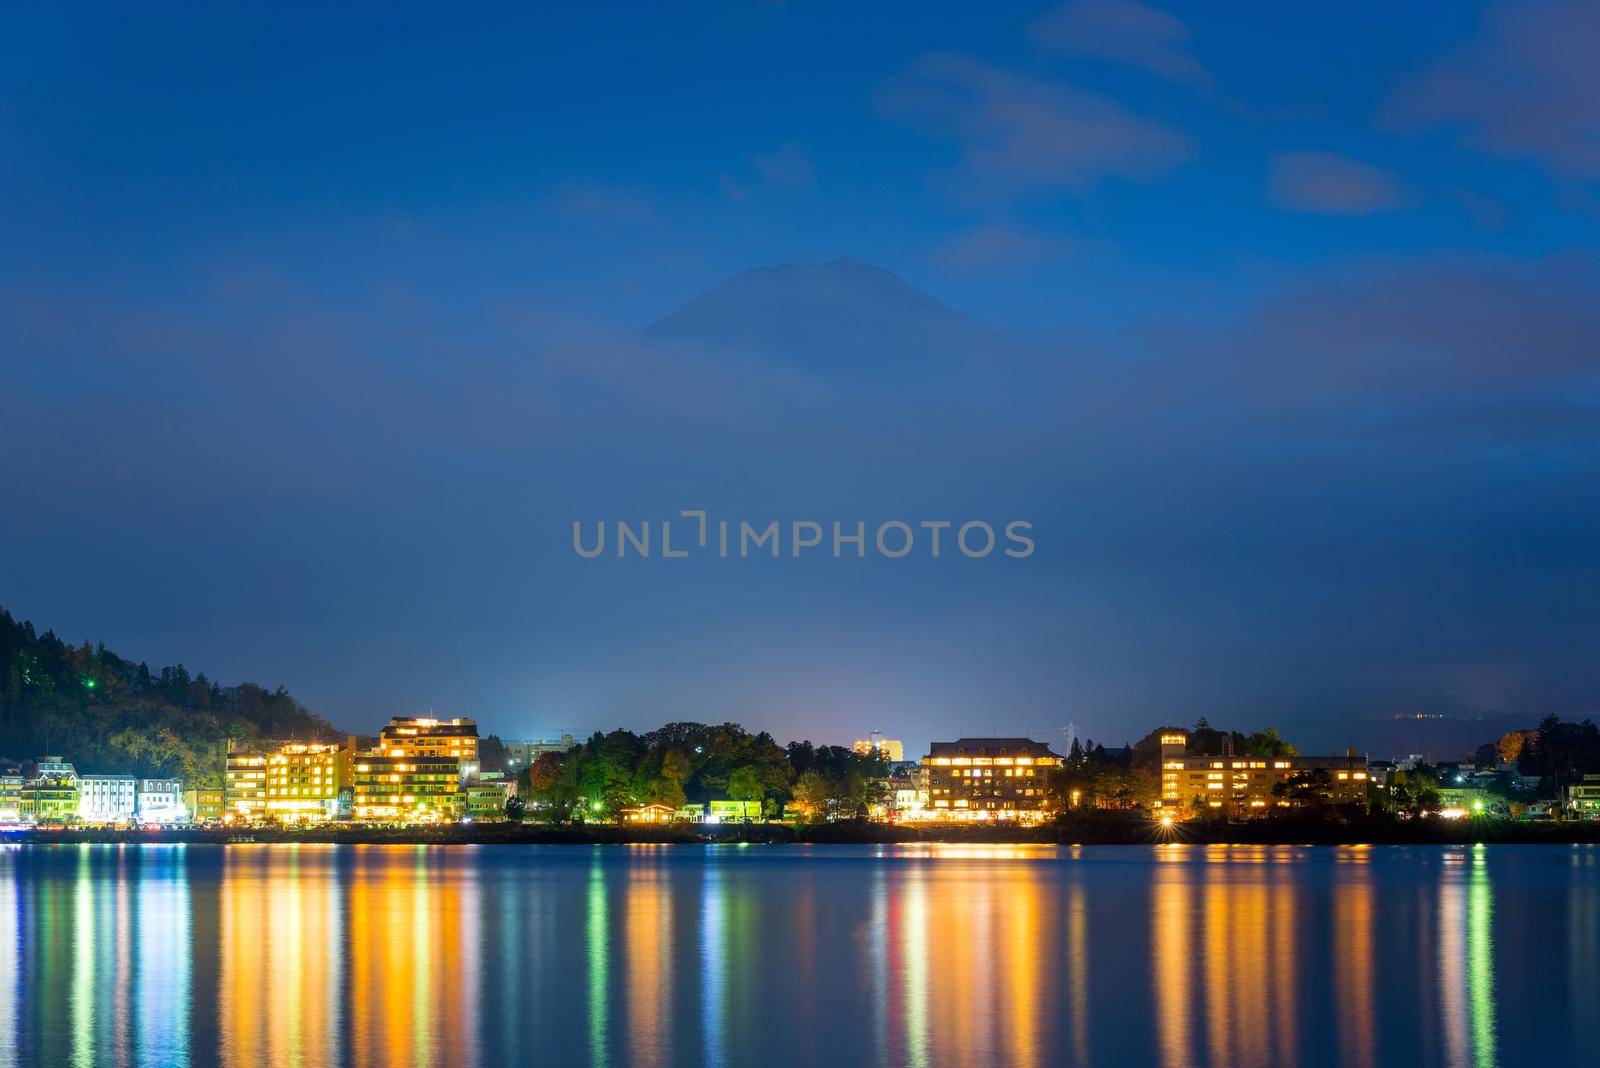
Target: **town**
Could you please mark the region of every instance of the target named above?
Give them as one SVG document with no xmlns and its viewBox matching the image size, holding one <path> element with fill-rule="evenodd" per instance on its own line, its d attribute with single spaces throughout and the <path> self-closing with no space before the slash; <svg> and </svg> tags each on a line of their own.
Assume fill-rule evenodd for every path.
<svg viewBox="0 0 1600 1068">
<path fill-rule="evenodd" d="M 510 741 L 481 737 L 473 718 L 393 717 L 370 743 L 322 738 L 227 746 L 222 769 L 201 783 L 79 769 L 66 754 L 0 767 L 0 825 L 9 830 L 90 827 L 302 827 L 332 825 L 399 827 L 502 822 L 623 825 L 871 822 L 910 825 L 1036 826 L 1077 812 L 1112 809 L 1168 827 L 1191 821 L 1250 821 L 1292 814 L 1333 819 L 1382 811 L 1402 818 L 1545 821 L 1600 819 L 1600 752 L 1595 725 L 1546 720 L 1537 728 L 1512 732 L 1461 760 L 1373 759 L 1358 754 L 1304 755 L 1270 729 L 1247 735 L 1213 729 L 1203 718 L 1193 729 L 1159 727 L 1137 743 L 1112 749 L 1072 737 L 1061 751 L 1028 737 L 970 737 L 932 743 L 922 758 L 906 760 L 903 743 L 875 731 L 847 746 L 777 745 L 767 733 L 751 734 L 737 725 L 671 724 L 640 736 L 624 730 L 548 740 Z"/>
</svg>

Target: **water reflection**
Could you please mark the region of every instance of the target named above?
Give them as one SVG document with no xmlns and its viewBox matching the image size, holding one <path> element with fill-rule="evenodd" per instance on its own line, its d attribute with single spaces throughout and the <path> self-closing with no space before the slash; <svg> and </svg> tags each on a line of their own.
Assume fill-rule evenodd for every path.
<svg viewBox="0 0 1600 1068">
<path fill-rule="evenodd" d="M 221 849 L 105 847 L 0 850 L 0 1065 L 322 1066 L 538 1063 L 604 1066 L 878 1064 L 916 1067 L 1155 1063 L 1171 1068 L 1440 1062 L 1474 1068 L 1500 1063 L 1535 1039 L 1554 1058 L 1591 1048 L 1596 1035 L 1600 851 L 1307 849 L 1170 845 L 1144 849 L 900 849 L 249 847 Z M 1504 902 L 1537 897 L 1555 908 L 1508 908 Z M 1567 990 L 1539 994 L 1552 966 Z M 1419 963 L 1427 1012 L 1415 1011 Z"/>
</svg>

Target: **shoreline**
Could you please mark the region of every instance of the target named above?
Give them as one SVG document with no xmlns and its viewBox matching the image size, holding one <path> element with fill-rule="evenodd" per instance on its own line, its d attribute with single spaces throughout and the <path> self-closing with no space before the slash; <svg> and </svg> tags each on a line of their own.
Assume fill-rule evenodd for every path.
<svg viewBox="0 0 1600 1068">
<path fill-rule="evenodd" d="M 1347 845 L 1600 844 L 1600 822 L 1522 823 L 1469 819 L 1400 821 L 1381 819 L 1351 823 L 1284 819 L 1238 823 L 1193 821 L 1166 828 L 1145 819 L 1092 817 L 1058 821 L 1033 828 L 888 825 L 862 822 L 801 826 L 774 824 L 629 827 L 614 825 L 561 826 L 497 823 L 400 828 L 333 826 L 303 828 L 83 829 L 26 830 L 3 835 L 0 842 L 24 844 L 163 844 L 226 845 L 292 843 L 422 845 L 695 845 L 724 844 L 809 845 L 983 844 L 1006 845 L 1150 845 L 1154 844 L 1343 846 Z"/>
</svg>

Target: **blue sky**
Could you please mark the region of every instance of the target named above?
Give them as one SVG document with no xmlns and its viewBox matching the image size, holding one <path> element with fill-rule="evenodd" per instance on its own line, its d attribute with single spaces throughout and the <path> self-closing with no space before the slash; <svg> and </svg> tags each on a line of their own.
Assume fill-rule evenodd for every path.
<svg viewBox="0 0 1600 1068">
<path fill-rule="evenodd" d="M 1 535 L 0 604 L 76 638 L 98 636 L 135 655 L 288 685 L 319 710 L 354 726 L 426 705 L 471 711 L 504 733 L 657 722 L 661 709 L 838 741 L 875 725 L 918 742 L 968 725 L 1045 731 L 1070 718 L 1099 737 L 1138 737 L 1159 718 L 1272 721 L 1335 745 L 1380 715 L 1417 706 L 1579 714 L 1593 707 L 1594 569 L 1595 242 L 1600 235 L 1600 19 L 1589 4 L 1218 5 L 1085 1 L 1029 6 L 760 4 L 490 11 L 77 9 L 20 13 L 0 46 L 0 408 L 17 518 Z M 642 362 L 635 332 L 747 268 L 844 256 L 879 265 L 1003 335 L 1006 359 L 959 378 L 864 386 L 802 371 L 803 389 L 768 364 Z M 1023 510 L 1055 525 L 1030 573 L 738 574 L 575 570 L 561 547 L 573 511 L 637 518 L 694 504 L 871 519 L 889 500 L 939 512 Z M 820 458 L 808 412 L 833 432 L 840 456 Z"/>
</svg>

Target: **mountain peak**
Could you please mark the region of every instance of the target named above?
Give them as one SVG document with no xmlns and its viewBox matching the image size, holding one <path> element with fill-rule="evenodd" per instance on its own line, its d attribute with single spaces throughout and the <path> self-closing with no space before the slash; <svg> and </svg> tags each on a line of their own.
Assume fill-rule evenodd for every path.
<svg viewBox="0 0 1600 1068">
<path fill-rule="evenodd" d="M 783 361 L 821 370 L 862 370 L 923 364 L 947 351 L 955 337 L 971 329 L 968 317 L 907 283 L 892 271 L 848 255 L 822 263 L 792 263 L 752 268 L 719 285 L 658 321 L 644 332 L 648 340 L 670 344 L 692 345 Z"/>
</svg>

